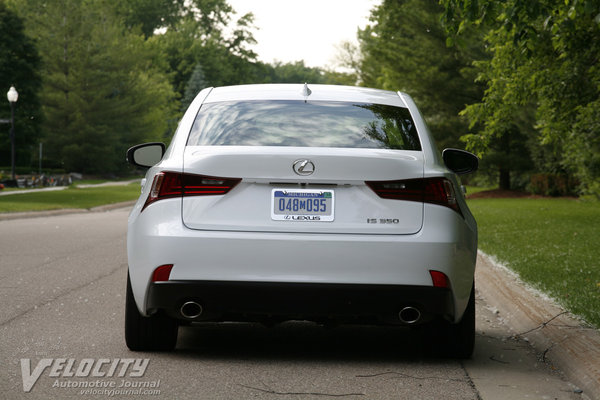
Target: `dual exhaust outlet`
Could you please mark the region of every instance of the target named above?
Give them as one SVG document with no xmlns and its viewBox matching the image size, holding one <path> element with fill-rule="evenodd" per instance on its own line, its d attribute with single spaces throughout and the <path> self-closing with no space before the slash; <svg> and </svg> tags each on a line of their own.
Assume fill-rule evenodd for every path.
<svg viewBox="0 0 600 400">
<path fill-rule="evenodd" d="M 188 301 L 182 304 L 180 309 L 180 313 L 184 318 L 189 319 L 194 319 L 198 317 L 203 314 L 203 309 L 202 305 L 194 301 Z M 414 307 L 408 306 L 402 309 L 398 314 L 399 320 L 404 323 L 409 325 L 417 323 L 421 318 L 421 314 L 420 310 Z"/>
</svg>

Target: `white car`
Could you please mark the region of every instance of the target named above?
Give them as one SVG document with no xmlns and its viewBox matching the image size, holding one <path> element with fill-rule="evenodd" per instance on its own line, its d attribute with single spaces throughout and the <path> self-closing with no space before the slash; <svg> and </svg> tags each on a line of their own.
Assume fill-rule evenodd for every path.
<svg viewBox="0 0 600 400">
<path fill-rule="evenodd" d="M 473 351 L 475 328 L 474 282 L 478 227 L 467 206 L 456 175 L 477 170 L 478 159 L 468 152 L 447 148 L 441 156 L 413 100 L 404 93 L 345 86 L 285 84 L 207 88 L 200 92 L 184 115 L 167 150 L 162 143 L 147 143 L 130 148 L 126 156 L 133 165 L 149 167 L 141 195 L 129 216 L 127 245 L 129 269 L 126 303 L 125 338 L 131 350 L 167 350 L 175 348 L 180 323 L 212 321 L 257 321 L 269 324 L 290 320 L 306 320 L 321 323 L 355 323 L 424 327 L 448 355 L 468 358 Z"/>
</svg>

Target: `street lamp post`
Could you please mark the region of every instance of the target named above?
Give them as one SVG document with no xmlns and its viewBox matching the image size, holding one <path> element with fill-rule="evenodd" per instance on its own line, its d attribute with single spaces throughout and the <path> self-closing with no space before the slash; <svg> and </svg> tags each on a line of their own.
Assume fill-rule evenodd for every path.
<svg viewBox="0 0 600 400">
<path fill-rule="evenodd" d="M 7 98 L 11 106 L 11 127 L 9 136 L 11 141 L 11 174 L 13 182 L 16 178 L 15 171 L 15 144 L 14 121 L 14 106 L 18 99 L 18 93 L 14 86 L 11 86 L 7 94 Z"/>
</svg>

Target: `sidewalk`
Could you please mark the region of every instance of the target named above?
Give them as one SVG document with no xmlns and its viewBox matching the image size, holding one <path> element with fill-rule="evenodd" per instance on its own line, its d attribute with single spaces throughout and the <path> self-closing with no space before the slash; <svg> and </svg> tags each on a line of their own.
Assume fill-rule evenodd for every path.
<svg viewBox="0 0 600 400">
<path fill-rule="evenodd" d="M 0 196 L 20 194 L 41 192 L 44 191 L 57 191 L 66 189 L 70 186 L 55 186 L 53 187 L 48 187 L 32 189 L 18 190 L 10 191 L 0 190 Z M 91 188 L 95 187 L 116 186 L 123 186 L 128 185 L 132 183 L 140 182 L 142 178 L 125 181 L 110 181 L 102 183 L 96 184 L 81 184 L 73 183 L 78 188 Z"/>
<path fill-rule="evenodd" d="M 69 186 L 54 186 L 56 187 L 51 187 L 35 189 L 16 190 L 12 191 L 0 190 L 0 196 L 13 195 L 19 194 L 32 193 L 46 191 L 57 191 L 66 189 Z"/>
<path fill-rule="evenodd" d="M 97 212 L 103 212 L 123 208 L 131 208 L 136 202 L 135 200 L 110 204 L 95 207 L 88 209 L 81 208 L 77 209 L 62 209 L 39 211 L 18 212 L 10 213 L 0 213 L 0 221 L 7 220 L 30 218 L 44 217 L 60 215 L 80 213 Z"/>
<path fill-rule="evenodd" d="M 514 337 L 528 342 L 540 355 L 542 361 L 549 362 L 564 373 L 567 378 L 582 389 L 584 394 L 592 399 L 600 400 L 600 331 L 592 327 L 587 327 L 579 320 L 565 311 L 545 295 L 528 287 L 509 269 L 497 263 L 483 252 L 479 252 L 477 261 L 476 284 L 478 294 L 490 305 L 496 308 L 498 316 L 510 326 Z"/>
</svg>

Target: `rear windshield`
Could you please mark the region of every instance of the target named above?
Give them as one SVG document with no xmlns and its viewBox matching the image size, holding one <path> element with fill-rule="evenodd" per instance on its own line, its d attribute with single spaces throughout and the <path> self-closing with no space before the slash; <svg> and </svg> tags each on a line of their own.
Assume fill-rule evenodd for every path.
<svg viewBox="0 0 600 400">
<path fill-rule="evenodd" d="M 202 105 L 193 125 L 187 144 L 191 146 L 222 145 L 257 146 L 341 147 L 346 148 L 376 148 L 406 150 L 422 150 L 415 126 L 408 109 L 388 105 L 339 102 L 271 101 L 239 101 L 211 103 Z"/>
</svg>

